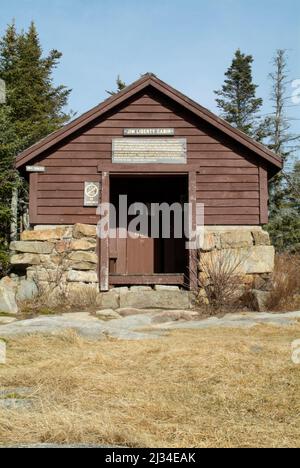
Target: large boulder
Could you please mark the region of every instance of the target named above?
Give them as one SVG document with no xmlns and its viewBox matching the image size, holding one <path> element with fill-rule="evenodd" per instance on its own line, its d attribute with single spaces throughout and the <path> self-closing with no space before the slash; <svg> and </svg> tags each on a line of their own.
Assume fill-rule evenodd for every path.
<svg viewBox="0 0 300 468">
<path fill-rule="evenodd" d="M 234 230 L 226 232 L 220 232 L 221 249 L 237 249 L 251 247 L 253 244 L 253 240 L 252 236 L 251 231 L 247 230 L 240 230 L 236 229 L 238 230 Z"/>
<path fill-rule="evenodd" d="M 203 271 L 213 268 L 220 268 L 220 267 L 232 270 L 232 274 L 245 275 L 261 274 L 266 273 L 272 273 L 274 269 L 275 257 L 275 250 L 273 246 L 254 246 L 249 248 L 233 249 L 225 249 L 221 251 L 215 251 L 207 253 L 202 253 L 200 257 L 200 269 Z"/>
<path fill-rule="evenodd" d="M 142 292 L 131 292 L 120 295 L 120 308 L 152 309 L 189 309 L 191 305 L 191 298 L 189 293 L 184 291 L 146 291 Z"/>
<path fill-rule="evenodd" d="M 18 313 L 18 308 L 15 297 L 15 291 L 13 288 L 5 287 L 1 285 L 0 286 L 0 312 L 15 315 Z"/>
<path fill-rule="evenodd" d="M 94 225 L 81 224 L 77 224 L 74 226 L 73 233 L 73 237 L 76 239 L 80 239 L 84 237 L 95 238 L 96 236 L 96 226 Z"/>
<path fill-rule="evenodd" d="M 51 254 L 54 247 L 52 243 L 46 242 L 32 241 L 34 242 L 22 241 L 15 241 L 10 244 L 10 250 L 23 253 L 44 254 Z"/>
</svg>

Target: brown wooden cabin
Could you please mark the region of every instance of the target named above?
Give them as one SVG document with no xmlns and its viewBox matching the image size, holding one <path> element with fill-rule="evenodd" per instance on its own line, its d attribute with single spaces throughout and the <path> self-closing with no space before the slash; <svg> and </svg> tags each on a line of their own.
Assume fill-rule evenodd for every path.
<svg viewBox="0 0 300 468">
<path fill-rule="evenodd" d="M 256 226 L 268 223 L 268 182 L 282 167 L 281 159 L 265 147 L 234 128 L 212 113 L 151 74 L 147 74 L 118 94 L 110 98 L 64 127 L 20 154 L 17 159 L 17 168 L 25 174 L 29 174 L 30 190 L 30 225 L 72 225 L 76 223 L 97 224 L 96 207 L 84 206 L 84 182 L 100 183 L 101 201 L 112 201 L 120 194 L 127 194 L 131 201 L 179 201 L 183 199 L 205 203 L 205 226 Z M 138 238 L 112 242 L 101 241 L 99 256 L 101 288 L 105 290 L 110 285 L 153 284 L 182 284 L 193 262 L 192 255 L 187 254 L 183 242 L 173 239 L 159 241 L 149 238 Z M 125 129 L 171 129 L 173 133 L 161 136 L 151 136 L 156 139 L 186 139 L 187 147 L 186 160 L 176 164 L 167 161 L 150 163 L 113 161 L 113 140 L 125 138 Z M 45 167 L 45 172 L 25 172 L 28 165 Z M 142 136 L 134 136 L 135 141 Z"/>
</svg>

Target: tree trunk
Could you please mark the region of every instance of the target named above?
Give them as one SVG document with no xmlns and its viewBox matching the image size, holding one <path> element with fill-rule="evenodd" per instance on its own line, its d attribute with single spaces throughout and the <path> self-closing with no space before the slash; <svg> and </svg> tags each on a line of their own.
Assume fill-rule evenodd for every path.
<svg viewBox="0 0 300 468">
<path fill-rule="evenodd" d="M 14 188 L 12 192 L 11 207 L 11 211 L 12 217 L 10 231 L 10 240 L 15 242 L 18 238 L 18 189 Z"/>
</svg>

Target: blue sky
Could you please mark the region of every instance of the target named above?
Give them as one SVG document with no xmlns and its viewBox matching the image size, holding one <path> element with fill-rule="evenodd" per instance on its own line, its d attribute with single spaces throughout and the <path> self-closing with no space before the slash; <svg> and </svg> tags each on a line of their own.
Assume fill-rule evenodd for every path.
<svg viewBox="0 0 300 468">
<path fill-rule="evenodd" d="M 265 99 L 265 112 L 269 112 L 270 83 L 267 76 L 271 69 L 271 58 L 277 48 L 286 48 L 289 53 L 289 66 L 291 79 L 300 79 L 300 0 L 150 0 L 51 0 L 0 0 L 0 34 L 4 32 L 7 23 L 14 18 L 18 28 L 27 28 L 32 19 L 36 22 L 44 51 L 55 48 L 63 52 L 62 62 L 55 74 L 55 82 L 64 84 L 73 89 L 69 106 L 79 114 L 95 105 L 107 97 L 105 90 L 114 88 L 115 77 L 119 74 L 128 84 L 144 73 L 150 71 L 211 110 L 216 111 L 214 90 L 220 88 L 224 79 L 224 72 L 231 62 L 235 50 L 240 47 L 242 51 L 254 55 L 254 80 L 259 85 L 258 94 Z M 300 105 L 289 108 L 291 117 L 300 118 Z M 294 120 L 294 130 L 300 132 L 300 120 Z"/>
</svg>

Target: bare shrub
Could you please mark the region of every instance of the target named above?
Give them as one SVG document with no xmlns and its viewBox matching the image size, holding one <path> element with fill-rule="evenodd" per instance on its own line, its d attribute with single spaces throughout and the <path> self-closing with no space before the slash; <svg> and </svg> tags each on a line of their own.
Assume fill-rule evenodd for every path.
<svg viewBox="0 0 300 468">
<path fill-rule="evenodd" d="M 286 253 L 276 256 L 274 272 L 272 278 L 272 286 L 267 304 L 268 310 L 293 310 L 300 307 L 300 256 Z"/>
<path fill-rule="evenodd" d="M 49 264 L 45 263 L 37 268 L 32 278 L 37 287 L 38 293 L 33 300 L 24 302 L 19 305 L 22 315 L 48 314 L 58 312 L 65 310 L 85 308 L 86 309 L 95 307 L 97 294 L 98 294 L 97 286 L 83 283 L 68 283 L 66 278 L 70 265 L 70 255 L 72 252 L 70 240 L 64 240 L 56 244 L 52 257 L 53 261 Z"/>
<path fill-rule="evenodd" d="M 200 289 L 205 292 L 210 307 L 214 311 L 221 311 L 230 307 L 236 307 L 241 304 L 238 302 L 245 291 L 241 276 L 241 265 L 246 259 L 239 250 L 216 250 L 208 254 L 200 256 L 200 269 L 201 271 L 199 279 Z"/>
</svg>

